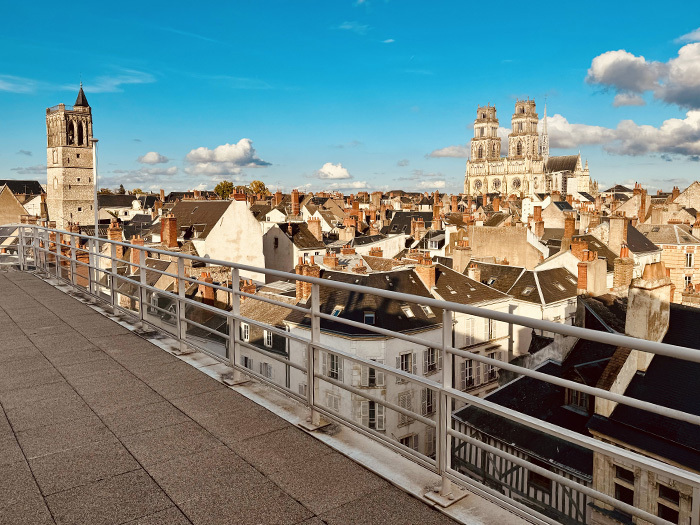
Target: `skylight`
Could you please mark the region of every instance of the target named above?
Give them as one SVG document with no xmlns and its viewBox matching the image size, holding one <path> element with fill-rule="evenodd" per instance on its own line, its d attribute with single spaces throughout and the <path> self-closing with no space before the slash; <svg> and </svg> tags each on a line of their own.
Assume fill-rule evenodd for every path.
<svg viewBox="0 0 700 525">
<path fill-rule="evenodd" d="M 415 315 L 410 306 L 406 305 L 405 305 L 401 307 L 401 308 L 403 312 L 406 316 L 407 318 L 411 318 L 415 317 Z"/>
<path fill-rule="evenodd" d="M 534 290 L 534 287 L 530 286 L 528 286 L 524 288 L 521 295 L 525 296 L 529 296 Z"/>
</svg>

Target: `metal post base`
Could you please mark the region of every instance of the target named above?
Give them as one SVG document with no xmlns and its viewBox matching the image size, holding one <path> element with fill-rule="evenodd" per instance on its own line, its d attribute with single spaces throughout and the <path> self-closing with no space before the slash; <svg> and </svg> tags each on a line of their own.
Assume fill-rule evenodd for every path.
<svg viewBox="0 0 700 525">
<path fill-rule="evenodd" d="M 174 349 L 173 352 L 175 355 L 185 355 L 190 354 L 195 352 L 195 350 L 186 343 L 182 341 L 179 341 L 179 344 L 176 344 Z"/>
<path fill-rule="evenodd" d="M 225 374 L 221 378 L 223 383 L 229 386 L 235 386 L 245 384 L 250 382 L 250 378 L 245 374 L 239 371 L 234 369 L 233 371 Z"/>
<path fill-rule="evenodd" d="M 307 420 L 302 422 L 298 424 L 298 426 L 309 432 L 315 431 L 328 426 L 332 423 L 331 422 L 323 418 L 320 413 L 312 409 L 311 414 Z"/>
<path fill-rule="evenodd" d="M 468 495 L 468 492 L 458 487 L 450 481 L 443 479 L 442 485 L 435 487 L 432 491 L 425 494 L 425 498 L 445 508 L 459 501 Z"/>
</svg>

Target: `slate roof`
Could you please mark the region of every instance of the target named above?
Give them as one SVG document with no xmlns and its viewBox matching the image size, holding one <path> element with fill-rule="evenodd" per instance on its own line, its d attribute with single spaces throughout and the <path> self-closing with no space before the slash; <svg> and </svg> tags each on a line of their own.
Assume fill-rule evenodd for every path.
<svg viewBox="0 0 700 525">
<path fill-rule="evenodd" d="M 430 229 L 416 245 L 416 249 L 423 250 L 430 250 L 429 243 L 431 241 L 437 242 L 438 249 L 441 249 L 445 246 L 446 238 L 444 230 L 440 230 L 436 231 Z"/>
<path fill-rule="evenodd" d="M 272 207 L 266 204 L 253 204 L 249 209 L 255 218 L 259 221 L 265 221 L 266 215 L 271 211 Z"/>
<path fill-rule="evenodd" d="M 563 211 L 574 211 L 574 209 L 571 204 L 568 203 L 568 201 L 555 201 L 551 203 L 560 210 Z"/>
<path fill-rule="evenodd" d="M 541 292 L 542 298 L 545 304 L 549 304 L 571 298 L 577 296 L 577 278 L 565 268 L 552 268 L 535 272 Z"/>
<path fill-rule="evenodd" d="M 325 249 L 325 244 L 314 236 L 309 229 L 307 224 L 303 222 L 291 222 L 291 223 L 279 225 L 280 227 L 285 234 L 290 238 L 297 248 L 306 250 L 307 249 Z M 292 231 L 292 235 L 290 236 L 288 231 L 289 225 L 291 225 Z"/>
<path fill-rule="evenodd" d="M 586 200 L 590 202 L 594 202 L 595 201 L 595 197 L 594 197 L 590 194 L 586 192 L 583 192 L 579 191 L 578 194 Z"/>
<path fill-rule="evenodd" d="M 503 293 L 507 293 L 525 270 L 523 267 L 495 264 L 478 261 L 472 261 L 480 271 L 480 276 L 481 282 Z M 468 271 L 465 268 L 465 273 Z"/>
<path fill-rule="evenodd" d="M 143 237 L 151 233 L 153 226 L 153 220 L 151 216 L 147 214 L 138 214 L 133 216 L 131 220 L 122 224 L 125 239 L 130 239 L 137 234 Z"/>
<path fill-rule="evenodd" d="M 170 211 L 177 219 L 177 223 L 179 231 L 187 230 L 183 237 L 187 239 L 191 238 L 195 227 L 199 233 L 198 238 L 205 239 L 216 223 L 226 211 L 233 201 L 212 201 L 199 200 L 195 201 L 179 201 Z"/>
<path fill-rule="evenodd" d="M 396 267 L 404 264 L 394 259 L 364 255 L 362 257 L 367 265 L 371 270 L 380 272 L 383 271 L 391 271 Z"/>
<path fill-rule="evenodd" d="M 350 244 L 353 246 L 360 246 L 370 244 L 381 241 L 386 238 L 385 236 L 380 234 L 381 235 L 366 235 L 358 236 L 354 237 Z"/>
<path fill-rule="evenodd" d="M 476 281 L 445 266 L 438 264 L 436 274 L 436 284 L 435 288 L 437 292 L 443 300 L 460 304 L 474 304 L 503 299 L 508 299 L 507 295 L 495 289 Z"/>
<path fill-rule="evenodd" d="M 484 226 L 489 226 L 493 227 L 498 226 L 506 220 L 510 218 L 509 214 L 500 211 L 496 212 L 487 219 L 489 220 L 484 221 Z"/>
<path fill-rule="evenodd" d="M 400 332 L 407 332 L 440 326 L 443 311 L 432 307 L 433 316 L 429 316 L 417 305 L 381 298 L 374 295 L 340 290 L 322 286 L 320 290 L 320 311 L 330 315 L 337 306 L 344 307 L 338 317 L 363 323 L 365 311 L 375 312 L 375 326 L 387 328 Z M 412 270 L 404 269 L 385 273 L 355 274 L 325 270 L 321 270 L 321 278 L 336 281 L 389 290 L 425 297 L 431 297 L 421 280 Z M 377 335 L 374 332 L 323 319 L 321 319 L 321 329 L 333 332 L 359 336 Z M 302 312 L 294 311 L 288 316 L 287 321 L 306 326 L 310 326 L 310 317 Z M 409 306 L 415 316 L 408 319 L 401 306 Z"/>
<path fill-rule="evenodd" d="M 636 226 L 636 229 L 656 245 L 668 244 L 677 245 L 689 245 L 700 244 L 700 240 L 692 235 L 691 227 L 687 225 L 670 224 L 660 225 L 643 224 Z"/>
<path fill-rule="evenodd" d="M 433 215 L 431 211 L 426 212 L 408 211 L 396 211 L 393 216 L 389 225 L 388 234 L 397 234 L 404 233 L 410 235 L 411 233 L 411 219 L 423 218 L 426 229 L 431 227 Z"/>
<path fill-rule="evenodd" d="M 619 254 L 615 254 L 609 247 L 601 242 L 598 238 L 591 234 L 585 234 L 574 236 L 574 239 L 581 240 L 585 240 L 588 244 L 589 250 L 596 251 L 599 258 L 604 258 L 606 262 L 606 269 L 608 273 L 614 271 L 614 259 L 619 256 Z"/>
<path fill-rule="evenodd" d="M 619 185 L 619 184 L 609 188 L 603 192 L 601 193 L 633 193 L 633 190 L 622 185 Z"/>
<path fill-rule="evenodd" d="M 136 200 L 136 196 L 128 194 L 98 194 L 98 205 L 100 208 L 117 207 L 126 207 L 131 208 L 134 200 Z"/>
<path fill-rule="evenodd" d="M 41 195 L 44 191 L 39 181 L 33 180 L 22 180 L 4 179 L 0 179 L 0 187 L 7 184 L 7 186 L 13 194 L 18 195 L 22 194 Z"/>
<path fill-rule="evenodd" d="M 74 106 L 83 107 L 89 107 L 89 104 L 85 95 L 82 86 L 82 82 L 80 88 L 78 95 L 74 104 Z"/>
<path fill-rule="evenodd" d="M 546 172 L 561 172 L 563 171 L 574 172 L 578 161 L 578 155 L 569 155 L 567 156 L 557 156 L 549 157 L 546 163 L 545 168 Z"/>
<path fill-rule="evenodd" d="M 627 232 L 627 245 L 630 251 L 634 253 L 644 253 L 660 251 L 662 249 L 657 246 L 637 229 L 631 225 L 628 225 Z"/>
</svg>

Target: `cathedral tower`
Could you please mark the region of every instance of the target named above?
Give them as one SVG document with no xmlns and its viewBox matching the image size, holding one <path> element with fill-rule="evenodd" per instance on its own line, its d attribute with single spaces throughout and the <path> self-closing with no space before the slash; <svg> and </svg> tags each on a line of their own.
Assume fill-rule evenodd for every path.
<svg viewBox="0 0 700 525">
<path fill-rule="evenodd" d="M 492 160 L 500 158 L 500 153 L 501 143 L 497 133 L 499 124 L 496 114 L 496 108 L 489 105 L 485 107 L 478 107 L 476 120 L 474 122 L 474 136 L 471 142 L 471 160 L 476 161 L 487 159 Z"/>
<path fill-rule="evenodd" d="M 538 120 L 538 116 L 536 112 L 535 100 L 516 100 L 515 111 L 512 118 L 512 131 L 509 135 L 509 148 L 508 157 L 513 159 L 534 158 L 539 156 L 539 138 L 537 130 Z"/>
<path fill-rule="evenodd" d="M 46 110 L 47 142 L 47 204 L 49 220 L 55 221 L 58 228 L 66 228 L 69 222 L 84 224 L 92 224 L 94 220 L 93 202 L 94 194 L 92 136 L 92 120 L 91 109 L 84 94 L 81 83 L 80 91 L 73 107 L 60 104 Z"/>
</svg>

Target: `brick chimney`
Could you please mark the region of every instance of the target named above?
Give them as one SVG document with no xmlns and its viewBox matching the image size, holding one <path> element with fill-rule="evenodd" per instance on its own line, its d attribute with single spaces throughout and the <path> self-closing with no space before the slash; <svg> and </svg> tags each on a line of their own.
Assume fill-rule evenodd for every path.
<svg viewBox="0 0 700 525">
<path fill-rule="evenodd" d="M 252 280 L 242 279 L 239 284 L 239 290 L 245 293 L 253 295 L 256 293 L 256 287 Z M 241 302 L 248 298 L 241 296 L 240 298 Z"/>
<path fill-rule="evenodd" d="M 477 266 L 476 264 L 472 263 L 471 263 L 468 268 L 467 273 L 467 277 L 477 282 L 481 282 L 481 271 Z"/>
<path fill-rule="evenodd" d="M 542 219 L 542 206 L 533 206 L 533 232 L 537 238 L 541 238 L 544 234 L 544 222 Z"/>
<path fill-rule="evenodd" d="M 207 272 L 203 272 L 200 276 L 199 280 L 206 284 L 199 284 L 199 290 L 202 295 L 202 303 L 213 306 L 215 302 L 216 293 L 214 288 L 206 285 L 207 284 L 213 284 L 213 278 L 211 274 Z"/>
<path fill-rule="evenodd" d="M 292 215 L 297 217 L 300 213 L 299 193 L 297 189 L 292 190 Z"/>
<path fill-rule="evenodd" d="M 323 242 L 323 236 L 320 218 L 310 218 L 307 222 L 309 230 L 315 238 L 319 241 Z"/>
<path fill-rule="evenodd" d="M 583 254 L 586 259 L 578 263 L 577 295 L 585 294 L 587 291 L 587 271 L 588 267 L 587 262 L 588 254 L 588 250 L 585 250 L 584 254 Z"/>
<path fill-rule="evenodd" d="M 379 227 L 378 226 L 378 221 L 372 221 L 369 228 L 368 235 L 379 235 L 380 231 Z"/>
<path fill-rule="evenodd" d="M 371 195 L 371 202 L 376 208 L 380 207 L 381 204 L 382 192 L 373 192 Z"/>
<path fill-rule="evenodd" d="M 419 217 L 411 220 L 411 235 L 414 239 L 418 240 L 423 237 L 426 232 L 425 224 L 423 218 Z"/>
<path fill-rule="evenodd" d="M 109 227 L 107 231 L 108 236 L 108 240 L 121 242 L 123 241 L 122 230 L 116 218 L 112 218 Z M 124 246 L 116 245 L 116 255 L 118 259 L 123 259 L 124 250 Z"/>
<path fill-rule="evenodd" d="M 571 194 L 567 194 L 566 197 L 566 202 L 571 205 L 573 205 L 573 195 Z"/>
<path fill-rule="evenodd" d="M 382 248 L 378 247 L 372 247 L 369 252 L 369 256 L 376 257 L 383 257 L 383 252 Z"/>
<path fill-rule="evenodd" d="M 142 251 L 136 248 L 132 248 L 130 251 L 131 272 L 135 273 L 140 269 L 136 265 L 140 264 L 140 252 Z M 133 246 L 139 246 L 143 247 L 145 244 L 145 240 L 137 234 L 130 241 Z"/>
<path fill-rule="evenodd" d="M 674 186 L 672 191 L 671 198 L 670 202 L 674 202 L 678 197 L 680 195 L 680 191 L 678 187 L 676 186 Z"/>
<path fill-rule="evenodd" d="M 193 195 L 194 200 L 202 200 L 201 190 L 194 190 Z"/>
<path fill-rule="evenodd" d="M 367 268 L 362 260 L 360 260 L 357 265 L 355 265 L 352 269 L 353 272 L 359 274 L 366 274 L 367 272 Z"/>
<path fill-rule="evenodd" d="M 609 234 L 608 245 L 611 251 L 618 254 L 620 253 L 623 244 L 627 244 L 627 236 L 628 220 L 624 216 L 617 214 L 610 215 L 609 228 Z"/>
<path fill-rule="evenodd" d="M 452 259 L 453 257 L 453 270 L 459 273 L 463 273 L 471 259 L 471 249 L 468 244 L 468 240 L 465 239 L 457 242 L 457 244 L 454 249 Z"/>
<path fill-rule="evenodd" d="M 283 195 L 281 191 L 277 190 L 274 195 L 273 206 L 276 207 L 280 205 L 282 201 L 283 197 Z"/>
<path fill-rule="evenodd" d="M 315 263 L 313 255 L 310 260 L 310 264 L 304 265 L 303 270 L 303 275 L 311 277 L 320 278 L 320 267 Z M 302 282 L 303 296 L 305 300 L 310 297 L 312 289 L 312 284 L 307 282 Z"/>
<path fill-rule="evenodd" d="M 168 248 L 173 248 L 178 246 L 177 241 L 178 232 L 177 219 L 171 212 L 161 217 L 161 243 Z"/>
<path fill-rule="evenodd" d="M 341 247 L 340 253 L 343 255 L 352 255 L 356 253 L 354 247 L 351 247 L 348 245 Z"/>
<path fill-rule="evenodd" d="M 421 280 L 428 290 L 430 290 L 436 286 L 437 269 L 429 257 L 421 256 L 419 259 L 418 264 L 415 268 L 415 272 Z"/>
<path fill-rule="evenodd" d="M 300 280 L 296 280 L 296 298 L 297 302 L 304 300 L 304 282 Z M 295 267 L 295 273 L 298 275 L 304 275 L 305 264 L 304 263 L 303 257 L 299 257 L 298 263 Z"/>
<path fill-rule="evenodd" d="M 556 191 L 551 192 L 551 201 L 554 202 L 558 202 L 562 200 L 561 197 L 561 192 L 558 191 L 558 190 L 554 190 Z"/>
<path fill-rule="evenodd" d="M 691 231 L 692 235 L 698 238 L 700 238 L 700 216 L 699 216 L 694 223 Z"/>
<path fill-rule="evenodd" d="M 579 239 L 574 239 L 571 244 L 571 250 L 572 254 L 576 256 L 579 260 L 583 260 L 585 250 L 588 250 L 588 244 L 585 240 Z"/>
<path fill-rule="evenodd" d="M 160 200 L 163 204 L 165 201 L 165 193 L 164 189 L 160 189 Z"/>
<path fill-rule="evenodd" d="M 565 212 L 564 225 L 564 232 L 563 236 L 561 240 L 561 245 L 560 252 L 568 251 L 571 245 L 575 231 L 576 212 Z"/>
<path fill-rule="evenodd" d="M 499 198 L 498 196 L 493 199 L 492 206 L 494 212 L 499 212 L 500 210 L 500 196 Z"/>
<path fill-rule="evenodd" d="M 613 288 L 617 289 L 629 287 L 633 277 L 634 262 L 633 258 L 630 257 L 629 250 L 626 244 L 623 244 L 621 248 L 620 255 L 619 257 L 615 258 L 614 263 Z"/>
<path fill-rule="evenodd" d="M 334 269 L 338 267 L 338 258 L 336 252 L 327 251 L 323 259 L 323 264 L 329 268 Z"/>
<path fill-rule="evenodd" d="M 458 213 L 458 196 L 456 195 L 452 195 L 451 198 L 451 213 Z"/>
<path fill-rule="evenodd" d="M 602 197 L 599 193 L 595 198 L 595 209 L 598 213 L 599 212 L 602 210 Z"/>
</svg>

